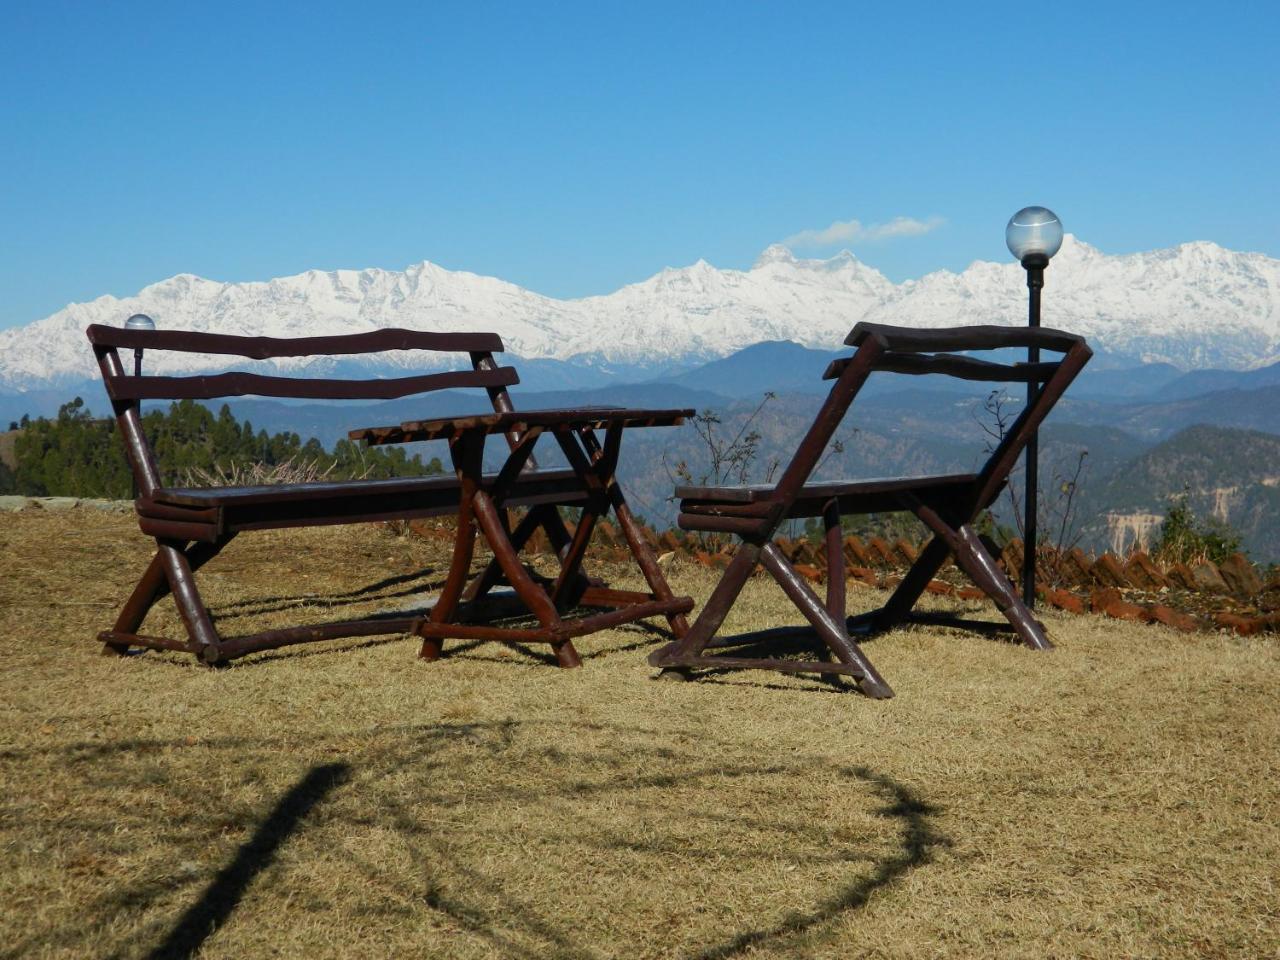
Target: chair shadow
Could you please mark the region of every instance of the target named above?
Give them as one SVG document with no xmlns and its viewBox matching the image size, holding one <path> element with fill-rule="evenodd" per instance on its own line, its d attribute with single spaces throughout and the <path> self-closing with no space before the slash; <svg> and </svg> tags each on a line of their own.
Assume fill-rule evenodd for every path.
<svg viewBox="0 0 1280 960">
<path fill-rule="evenodd" d="M 477 799 L 492 805 L 580 804 L 599 796 L 607 805 L 635 802 L 633 815 L 663 823 L 672 815 L 672 790 L 744 778 L 814 771 L 811 763 L 785 757 L 725 756 L 714 736 L 691 748 L 659 743 L 642 755 L 598 750 L 599 743 L 638 737 L 646 741 L 662 732 L 631 724 L 505 721 L 498 722 L 409 724 L 382 731 L 340 761 L 314 766 L 283 795 L 225 867 L 216 875 L 146 956 L 155 960 L 194 957 L 231 918 L 248 891 L 315 810 L 355 775 L 378 800 L 374 807 L 335 813 L 355 824 L 378 823 L 396 833 L 417 862 L 441 865 L 432 872 L 452 879 L 391 876 L 353 850 L 343 863 L 408 903 L 441 913 L 506 956 L 593 957 L 596 951 L 543 904 L 512 891 L 506 872 L 472 860 L 454 840 L 455 827 L 424 819 L 399 789 L 379 788 L 383 779 L 412 769 L 422 771 L 425 798 L 442 807 L 453 797 L 447 780 L 436 777 L 439 751 L 449 744 L 465 744 L 468 765 L 475 755 L 510 758 L 518 770 L 537 771 L 542 781 L 515 776 L 485 783 Z M 680 955 L 701 960 L 722 960 L 773 946 L 785 951 L 793 937 L 837 937 L 838 929 L 820 929 L 841 916 L 865 908 L 875 894 L 932 860 L 936 850 L 952 843 L 935 825 L 940 810 L 892 777 L 867 767 L 832 763 L 826 770 L 849 785 L 864 784 L 867 813 L 886 819 L 894 827 L 883 848 L 863 851 L 857 838 L 835 837 L 815 854 L 824 862 L 862 862 L 856 875 L 771 924 L 721 932 L 717 940 Z M 575 836 L 605 857 L 622 850 L 659 857 L 721 857 L 716 831 L 726 828 L 722 812 L 680 808 L 682 816 L 705 824 L 688 834 L 640 835 L 608 825 Z M 781 809 L 757 813 L 743 812 L 734 820 L 733 830 L 766 831 L 773 843 L 740 855 L 774 862 L 790 838 L 811 839 L 815 823 Z M 172 882 L 148 881 L 136 887 L 108 892 L 89 910 L 90 926 L 101 926 L 124 909 L 136 911 L 173 892 Z M 172 740 L 136 740 L 112 744 L 87 742 L 58 748 L 115 769 L 114 754 L 160 753 Z M 228 737 L 211 740 L 203 746 L 238 756 L 268 748 L 298 748 L 294 739 Z M 71 947 L 85 929 L 65 930 L 42 945 Z M 551 773 L 575 757 L 593 764 L 572 777 Z M 572 818 L 556 828 L 574 835 Z M 15 957 L 37 943 L 19 944 Z M 326 742 L 319 734 L 305 742 Z"/>
<path fill-rule="evenodd" d="M 919 798 L 912 790 L 889 777 L 860 766 L 851 770 L 855 775 L 876 787 L 888 803 L 876 812 L 882 816 L 899 818 L 903 824 L 901 852 L 896 855 L 879 861 L 870 875 L 851 884 L 807 913 L 793 915 L 775 926 L 743 931 L 723 942 L 692 955 L 695 960 L 719 960 L 744 954 L 770 941 L 801 934 L 842 914 L 864 908 L 875 892 L 889 885 L 910 871 L 931 861 L 934 848 L 949 845 L 951 840 L 934 829 L 929 819 L 938 810 Z"/>
<path fill-rule="evenodd" d="M 350 767 L 345 762 L 315 766 L 285 794 L 247 842 L 241 847 L 234 860 L 218 874 L 192 906 L 186 911 L 166 937 L 148 956 L 149 960 L 177 960 L 194 956 L 206 940 L 222 926 L 238 905 L 250 884 L 272 861 L 282 844 L 293 834 L 310 811 L 350 775 Z"/>
</svg>

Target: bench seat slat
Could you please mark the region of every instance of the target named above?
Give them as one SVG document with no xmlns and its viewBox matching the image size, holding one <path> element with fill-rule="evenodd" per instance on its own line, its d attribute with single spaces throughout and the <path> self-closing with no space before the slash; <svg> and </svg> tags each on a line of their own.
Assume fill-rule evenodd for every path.
<svg viewBox="0 0 1280 960">
<path fill-rule="evenodd" d="M 448 474 L 423 477 L 398 478 L 212 488 L 160 488 L 150 500 L 140 500 L 137 505 L 140 512 L 147 513 L 153 501 L 156 506 L 173 505 L 194 508 L 225 507 L 243 507 L 303 501 L 334 500 L 350 497 L 368 498 L 375 507 L 379 498 L 405 494 L 454 494 L 460 485 L 457 478 Z M 522 473 L 514 490 L 550 484 L 558 485 L 576 480 L 573 470 L 539 470 Z M 496 479 L 497 474 L 486 474 L 485 481 L 489 483 Z"/>
</svg>

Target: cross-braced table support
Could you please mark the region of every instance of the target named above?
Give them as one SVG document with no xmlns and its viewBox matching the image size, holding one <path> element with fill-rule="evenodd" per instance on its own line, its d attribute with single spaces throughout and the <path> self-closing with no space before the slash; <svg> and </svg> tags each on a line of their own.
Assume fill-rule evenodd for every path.
<svg viewBox="0 0 1280 960">
<path fill-rule="evenodd" d="M 628 506 L 616 476 L 623 431 L 626 427 L 676 425 L 693 411 L 562 410 L 499 414 L 406 423 L 399 426 L 352 432 L 373 444 L 446 439 L 459 485 L 458 523 L 449 575 L 430 616 L 415 627 L 423 642 L 420 656 L 430 661 L 440 657 L 445 639 L 550 644 L 561 667 L 577 667 L 581 663 L 572 638 L 653 616 L 664 616 L 676 638 L 684 635 L 693 600 L 674 596 Z M 555 500 L 532 505 L 513 529 L 505 501 L 532 457 L 537 441 L 550 432 L 582 487 L 575 504 L 582 512 L 572 534 L 563 522 Z M 583 561 L 596 523 L 611 511 L 649 588 L 649 592 L 613 590 L 583 574 Z M 539 621 L 537 627 L 507 627 L 483 622 L 484 600 L 494 586 L 506 581 L 526 611 Z M 556 550 L 561 570 L 552 579 L 539 576 L 522 562 L 518 552 L 540 528 Z M 485 437 L 495 433 L 506 433 L 511 449 L 497 477 L 485 478 L 482 467 Z M 477 534 L 484 537 L 494 555 L 485 568 L 468 582 Z M 566 618 L 565 613 L 580 607 L 603 608 L 601 612 Z M 603 445 L 595 431 L 604 431 Z"/>
</svg>

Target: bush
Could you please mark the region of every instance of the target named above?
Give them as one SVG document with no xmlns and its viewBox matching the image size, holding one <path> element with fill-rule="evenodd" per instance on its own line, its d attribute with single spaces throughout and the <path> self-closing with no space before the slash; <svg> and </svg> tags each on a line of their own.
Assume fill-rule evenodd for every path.
<svg viewBox="0 0 1280 960">
<path fill-rule="evenodd" d="M 1241 535 L 1225 522 L 1215 517 L 1199 518 L 1192 511 L 1185 493 L 1172 499 L 1167 513 L 1160 530 L 1160 537 L 1154 553 L 1160 559 L 1166 562 L 1197 563 L 1208 561 L 1217 563 L 1240 551 Z"/>
</svg>

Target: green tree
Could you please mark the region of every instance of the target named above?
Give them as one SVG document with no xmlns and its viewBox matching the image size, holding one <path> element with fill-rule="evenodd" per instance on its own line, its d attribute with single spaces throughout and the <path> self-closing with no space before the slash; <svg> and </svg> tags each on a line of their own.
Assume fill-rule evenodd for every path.
<svg viewBox="0 0 1280 960">
<path fill-rule="evenodd" d="M 143 430 L 149 439 L 163 483 L 171 485 L 199 485 L 201 477 L 214 482 L 242 474 L 251 467 L 272 481 L 293 476 L 324 476 L 332 480 L 432 475 L 444 472 L 438 457 L 424 463 L 419 455 L 409 456 L 402 447 L 366 448 L 343 439 L 329 452 L 314 438 L 304 442 L 296 432 L 282 432 L 269 436 L 264 429 L 255 433 L 250 422 L 239 423 L 225 403 L 216 415 L 200 403 L 187 400 L 172 403 L 167 410 L 151 409 L 142 418 Z M 60 407 L 57 418 L 23 418 L 21 431 L 15 441 L 16 468 L 11 477 L 0 473 L 0 492 L 8 488 L 29 495 L 123 498 L 130 495 L 131 479 L 114 419 L 95 419 L 80 397 Z"/>
</svg>

